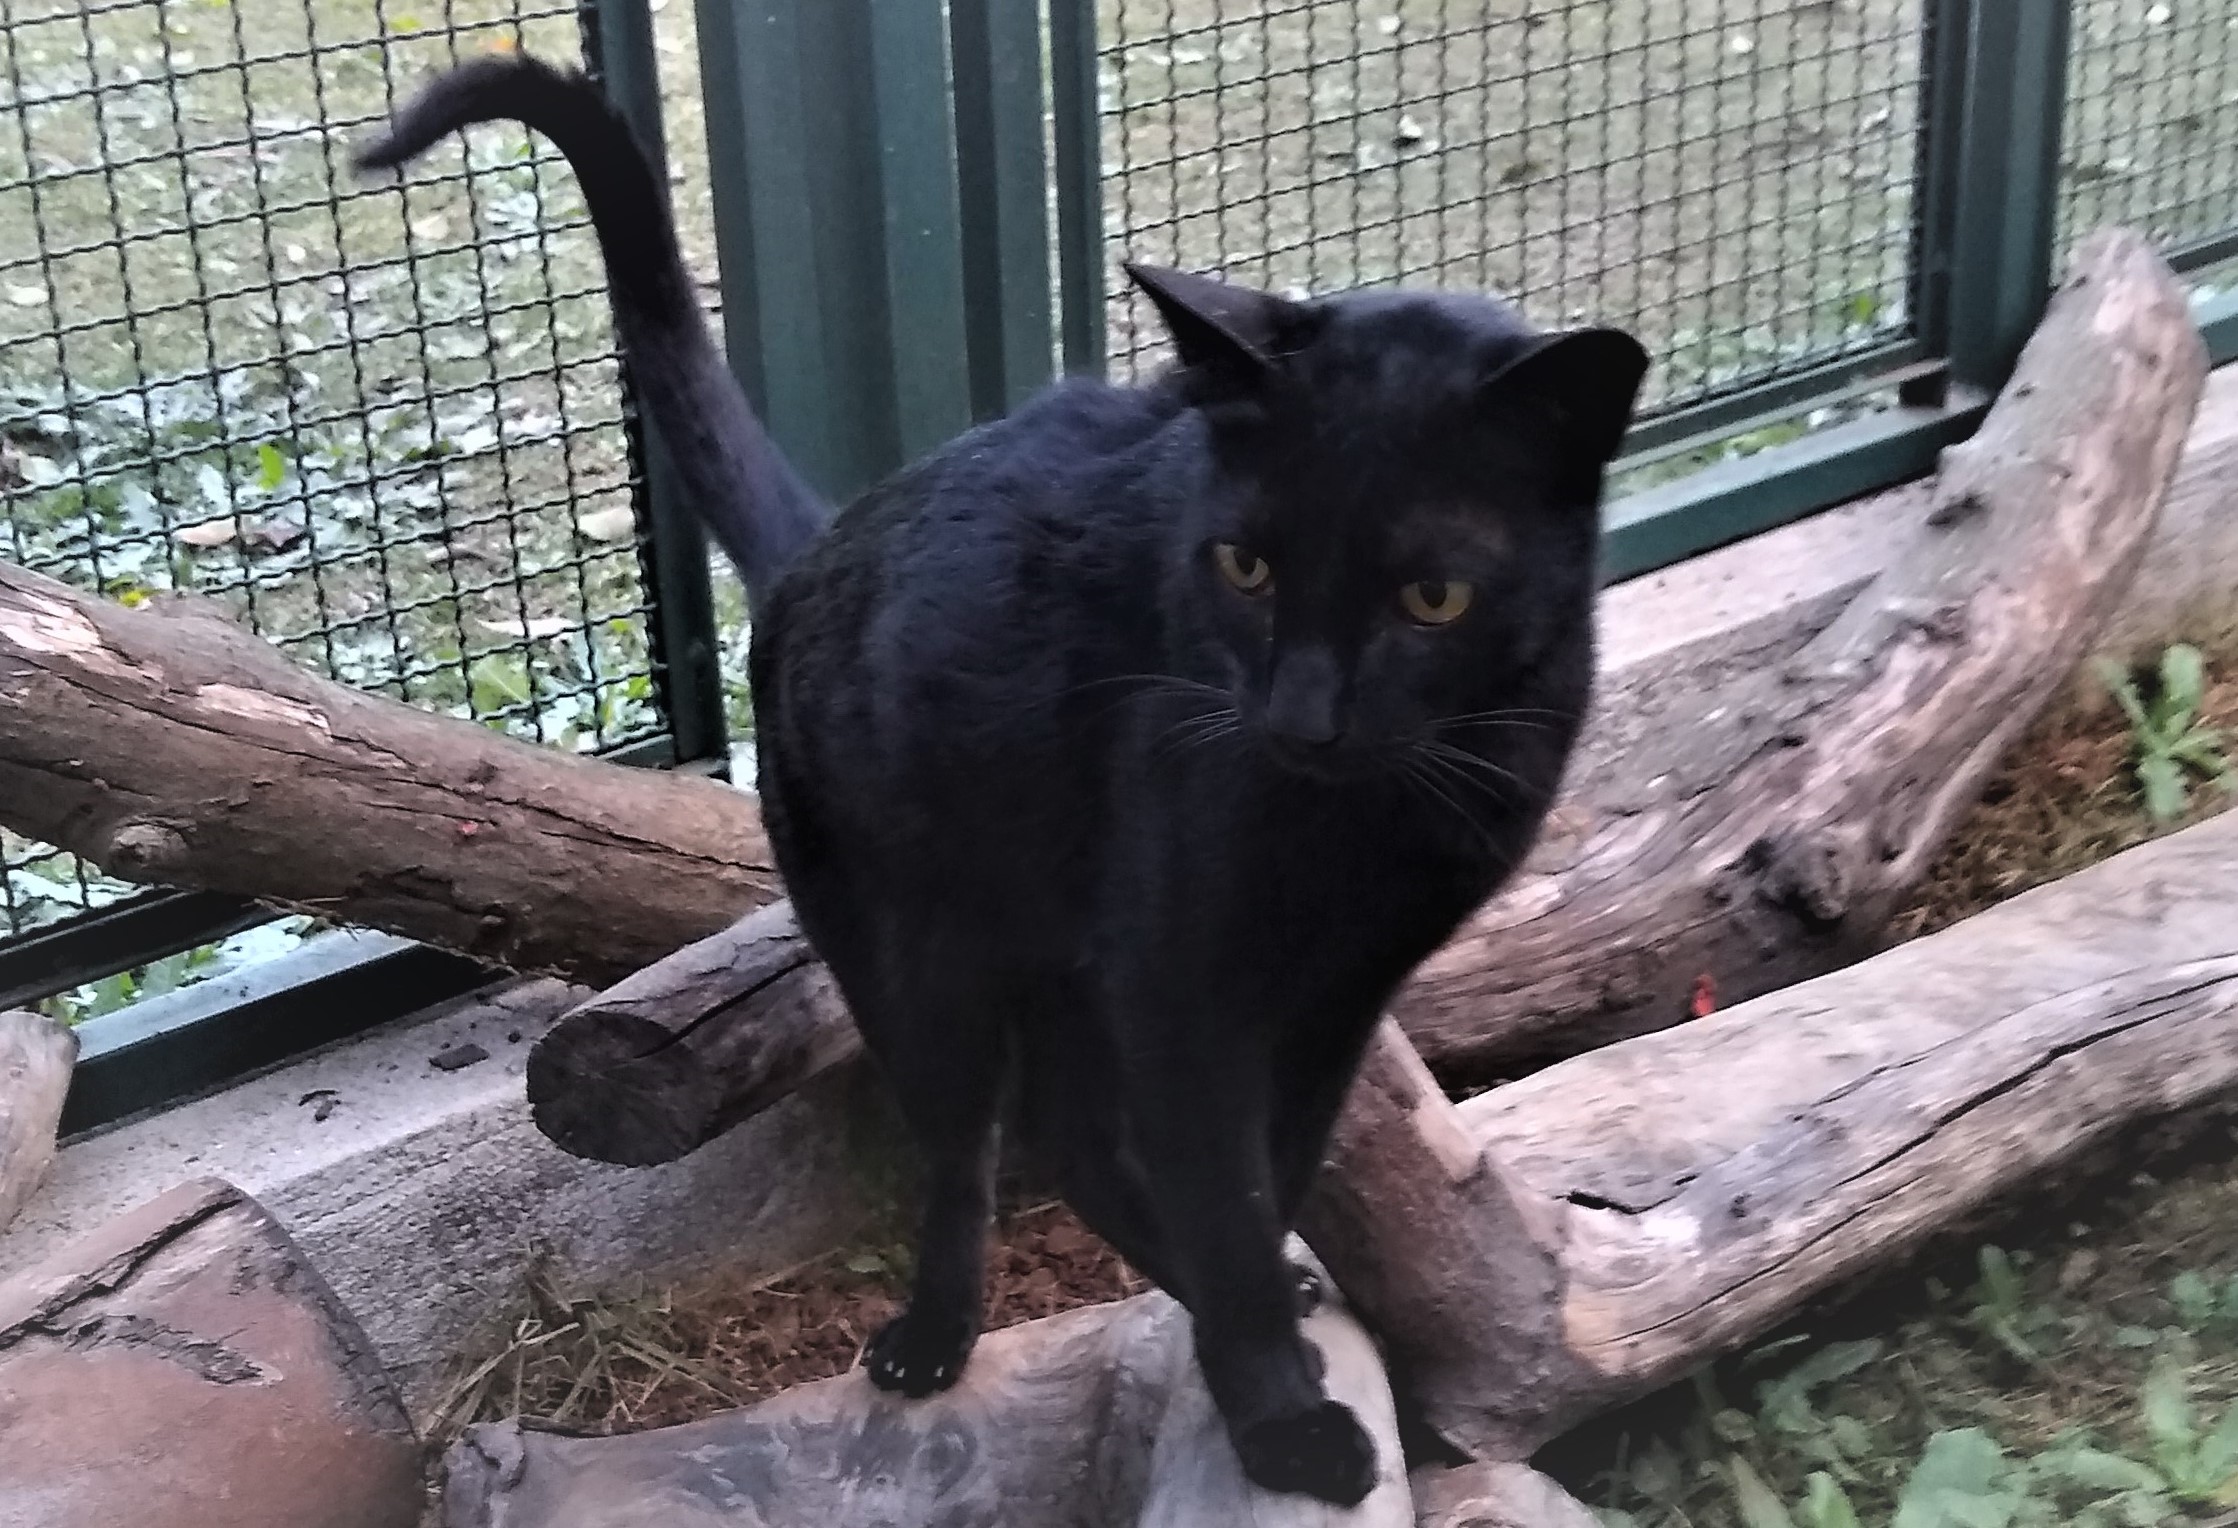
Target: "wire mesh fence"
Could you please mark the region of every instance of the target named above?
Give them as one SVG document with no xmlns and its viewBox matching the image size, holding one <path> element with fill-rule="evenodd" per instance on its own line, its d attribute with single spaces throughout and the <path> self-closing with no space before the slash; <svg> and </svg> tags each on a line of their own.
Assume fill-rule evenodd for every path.
<svg viewBox="0 0 2238 1528">
<path fill-rule="evenodd" d="M 2238 8 L 2205 0 L 2074 0 L 2059 216 L 2060 251 L 2095 227 L 2118 222 L 2145 230 L 2173 255 L 2204 254 L 2209 260 L 2238 254 L 2238 247 L 2224 248 L 2219 256 L 2204 248 L 2218 239 L 2231 246 L 2238 231 Z"/>
<path fill-rule="evenodd" d="M 605 749 L 660 730 L 633 510 L 635 486 L 598 259 L 573 181 L 523 132 L 492 129 L 440 146 L 406 184 L 363 182 L 348 169 L 349 147 L 427 72 L 493 45 L 579 58 L 580 28 L 573 0 L 448 0 L 423 12 L 381 0 L 225 5 L 178 0 L 6 0 L 0 22 L 0 557 L 129 603 L 175 588 L 213 598 L 300 661 L 337 679 L 567 748 Z M 0 935 L 19 933 L 126 891 L 41 845 L 0 838 Z"/>
<path fill-rule="evenodd" d="M 580 57 L 575 0 L 345 0 L 0 0 L 0 557 L 130 602 L 173 587 L 212 596 L 298 659 L 335 678 L 571 749 L 613 748 L 663 731 L 635 475 L 598 260 L 573 181 L 546 146 L 504 127 L 445 144 L 402 185 L 358 181 L 347 151 L 425 73 L 484 46 Z M 1094 14 L 1104 250 L 1303 293 L 1398 281 L 1503 292 L 1543 323 L 1612 322 L 1638 331 L 1658 353 L 1649 406 L 1668 412 L 1918 341 L 1917 272 L 1931 17 L 1956 13 L 1942 0 L 1080 0 Z M 2206 0 L 2075 0 L 2059 237 L 2124 219 L 2207 261 L 2238 226 L 2238 12 Z M 121 892 L 48 848 L 0 835 L 0 941 Z M 661 64 L 689 253 L 703 271 L 711 186 L 687 25 Z M 1135 378 L 1163 359 L 1150 311 L 1105 269 L 1101 289 L 1111 371 Z M 731 643 L 732 718 L 746 710 Z"/>
<path fill-rule="evenodd" d="M 1396 280 L 1501 292 L 1550 325 L 1589 317 L 1634 328 L 1659 354 L 1652 404 L 1667 408 L 1715 397 L 1908 335 L 1923 22 L 1919 0 L 1660 0 L 1587 6 L 1544 0 L 1494 7 L 1472 0 L 1103 0 L 1100 59 L 1107 230 L 1115 249 L 1307 293 Z M 1107 294 L 1113 369 L 1134 377 L 1161 359 L 1149 308 L 1114 282 Z"/>
</svg>

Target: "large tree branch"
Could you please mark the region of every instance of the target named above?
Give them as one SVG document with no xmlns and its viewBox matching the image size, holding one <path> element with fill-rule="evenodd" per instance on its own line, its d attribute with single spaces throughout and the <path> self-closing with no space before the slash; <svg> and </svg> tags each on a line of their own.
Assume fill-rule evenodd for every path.
<svg viewBox="0 0 2238 1528">
<path fill-rule="evenodd" d="M 1925 525 L 1896 560 L 1788 664 L 1746 674 L 1631 727 L 1640 743 L 1567 795 L 1532 867 L 1417 973 L 1393 1011 L 1432 1062 L 1506 1069 L 1571 1054 L 1683 1021 L 1700 977 L 1728 1002 L 1780 988 L 1869 950 L 2007 749 L 2070 675 L 2129 586 L 2180 458 L 2207 367 L 2183 287 L 2141 236 L 2110 230 L 2087 242 L 1979 433 L 1944 455 Z"/>
<path fill-rule="evenodd" d="M 1815 1296 L 1881 1266 L 2133 1123 L 2200 1106 L 2238 1086 L 2238 812 L 2127 853 L 1936 934 L 1680 1029 L 1623 1041 L 1454 1106 L 1439 1092 L 1395 1028 L 1387 1026 L 1347 1110 L 1302 1230 L 1385 1347 L 1394 1380 L 1445 1436 L 1484 1457 L 1519 1459 L 1588 1416 L 1649 1392 L 1773 1329 Z"/>
<path fill-rule="evenodd" d="M 326 682 L 297 669 L 272 647 L 191 598 L 127 610 L 0 563 L 0 822 L 131 880 L 238 893 L 405 935 L 526 971 L 556 971 L 590 983 L 618 979 L 778 894 L 772 863 L 751 798 L 716 783 L 582 760 Z"/>
</svg>

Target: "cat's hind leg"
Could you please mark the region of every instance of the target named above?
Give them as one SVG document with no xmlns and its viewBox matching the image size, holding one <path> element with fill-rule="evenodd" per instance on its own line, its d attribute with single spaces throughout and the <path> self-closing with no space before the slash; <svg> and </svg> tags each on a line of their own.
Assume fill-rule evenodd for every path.
<svg viewBox="0 0 2238 1528">
<path fill-rule="evenodd" d="M 880 1388 L 915 1398 L 945 1389 L 959 1377 L 980 1332 L 988 1230 L 992 1219 L 997 1115 L 1005 1068 L 1005 1041 L 998 1007 L 975 993 L 941 991 L 926 982 L 884 1011 L 861 1026 L 894 1091 L 900 1111 L 921 1152 L 923 1197 L 916 1266 L 908 1308 L 873 1337 L 862 1360 L 870 1380 Z"/>
</svg>

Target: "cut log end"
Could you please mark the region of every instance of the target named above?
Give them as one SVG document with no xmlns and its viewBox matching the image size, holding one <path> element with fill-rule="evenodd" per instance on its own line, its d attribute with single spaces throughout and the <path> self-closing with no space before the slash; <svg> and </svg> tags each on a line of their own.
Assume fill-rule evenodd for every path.
<svg viewBox="0 0 2238 1528">
<path fill-rule="evenodd" d="M 625 1166 L 649 1166 L 680 1159 L 723 1130 L 720 1081 L 667 1028 L 635 1014 L 578 1013 L 559 1022 L 531 1049 L 525 1087 L 534 1123 L 545 1136 L 575 1156 Z"/>
<path fill-rule="evenodd" d="M 786 904 L 778 902 L 678 952 L 572 1010 L 533 1048 L 528 1065 L 528 1093 L 537 1126 L 561 1149 L 595 1160 L 642 1167 L 676 1159 L 714 1139 L 812 1078 L 856 1057 L 861 1043 L 829 977 L 815 961 Z"/>
<path fill-rule="evenodd" d="M 364 1335 L 281 1229 L 260 1207 L 224 1182 L 202 1179 L 140 1207 L 0 1286 L 0 1394 L 8 1404 L 0 1457 L 0 1528 L 159 1522 L 197 1528 L 413 1528 L 422 1504 L 419 1449 L 398 1399 Z"/>
</svg>

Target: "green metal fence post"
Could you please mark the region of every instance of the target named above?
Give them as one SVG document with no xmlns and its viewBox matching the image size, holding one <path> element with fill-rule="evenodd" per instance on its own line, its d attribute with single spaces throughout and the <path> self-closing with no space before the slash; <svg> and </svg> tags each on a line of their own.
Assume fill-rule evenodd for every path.
<svg viewBox="0 0 2238 1528">
<path fill-rule="evenodd" d="M 652 598 L 651 642 L 654 670 L 677 764 L 728 761 L 728 731 L 706 538 L 680 495 L 680 490 L 658 430 L 632 407 L 625 409 L 625 427 L 645 485 L 640 505 L 642 573 Z M 646 0 L 595 0 L 581 8 L 585 52 L 607 91 L 663 174 L 666 162 L 661 96 L 650 6 Z M 624 398 L 630 398 L 626 361 L 623 367 Z"/>
<path fill-rule="evenodd" d="M 1041 0 L 950 0 L 957 153 L 973 416 L 983 420 L 1003 415 L 1049 381 L 1054 367 L 1048 163 L 1045 141 Z"/>
<path fill-rule="evenodd" d="M 775 438 L 819 490 L 845 500 L 902 462 L 968 426 L 971 416 L 954 120 L 950 110 L 948 30 L 940 7 L 915 0 L 700 0 L 697 8 L 727 344 L 732 362 Z"/>
<path fill-rule="evenodd" d="M 1050 80 L 1062 348 L 1067 371 L 1100 375 L 1107 364 L 1104 301 L 1105 265 L 1096 0 L 1048 0 Z"/>
<path fill-rule="evenodd" d="M 1923 116 L 1922 213 L 1919 267 L 1921 332 L 1950 359 L 1950 381 L 1991 391 L 2003 384 L 2050 296 L 2071 0 L 1931 0 L 1927 103 Z"/>
<path fill-rule="evenodd" d="M 888 459 L 878 464 L 874 476 L 915 458 L 969 427 L 972 418 L 957 146 L 949 41 L 941 6 L 920 0 L 857 0 L 866 7 L 880 173 L 879 231 L 888 306 L 880 363 L 893 382 L 896 438 Z"/>
</svg>

